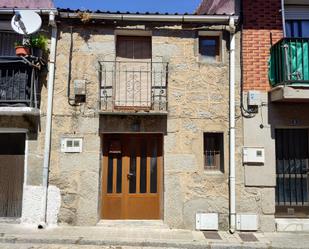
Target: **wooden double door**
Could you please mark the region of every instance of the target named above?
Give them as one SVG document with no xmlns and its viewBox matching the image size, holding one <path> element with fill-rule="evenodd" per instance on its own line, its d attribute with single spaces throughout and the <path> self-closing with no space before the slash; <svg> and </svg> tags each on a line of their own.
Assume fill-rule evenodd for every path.
<svg viewBox="0 0 309 249">
<path fill-rule="evenodd" d="M 103 136 L 103 166 L 101 216 L 102 219 L 160 219 L 162 211 L 161 209 L 162 175 L 162 134 L 107 134 Z"/>
</svg>

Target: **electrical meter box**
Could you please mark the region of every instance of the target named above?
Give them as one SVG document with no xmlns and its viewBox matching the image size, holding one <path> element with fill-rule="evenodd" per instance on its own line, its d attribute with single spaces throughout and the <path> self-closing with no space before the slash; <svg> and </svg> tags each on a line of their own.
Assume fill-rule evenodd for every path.
<svg viewBox="0 0 309 249">
<path fill-rule="evenodd" d="M 265 154 L 264 148 L 260 147 L 244 147 L 243 150 L 243 163 L 252 164 L 264 164 L 265 162 L 265 157 L 264 152 Z"/>
<path fill-rule="evenodd" d="M 250 90 L 252 91 L 248 91 L 248 106 L 260 106 L 261 104 L 261 95 L 260 91 Z"/>
<path fill-rule="evenodd" d="M 86 81 L 84 80 L 74 80 L 74 88 L 75 102 L 77 103 L 81 103 L 85 102 L 86 98 Z"/>
<path fill-rule="evenodd" d="M 72 138 L 64 137 L 66 138 L 61 138 L 61 152 L 66 153 L 81 153 L 82 151 L 82 147 L 83 139 L 81 138 Z"/>
</svg>

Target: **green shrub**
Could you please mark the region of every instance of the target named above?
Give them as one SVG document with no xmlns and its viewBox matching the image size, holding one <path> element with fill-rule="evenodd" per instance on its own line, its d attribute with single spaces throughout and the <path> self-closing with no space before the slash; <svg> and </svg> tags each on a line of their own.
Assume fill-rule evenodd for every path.
<svg viewBox="0 0 309 249">
<path fill-rule="evenodd" d="M 47 51 L 47 48 L 48 40 L 46 36 L 39 34 L 38 35 L 34 35 L 30 37 L 30 47 L 34 48 L 38 48 L 44 50 L 42 51 Z"/>
</svg>

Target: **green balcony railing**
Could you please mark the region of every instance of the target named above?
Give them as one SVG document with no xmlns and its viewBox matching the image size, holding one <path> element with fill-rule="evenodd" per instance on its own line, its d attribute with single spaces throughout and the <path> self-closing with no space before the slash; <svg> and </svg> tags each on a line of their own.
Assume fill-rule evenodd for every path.
<svg viewBox="0 0 309 249">
<path fill-rule="evenodd" d="M 271 86 L 283 85 L 302 86 L 309 86 L 309 38 L 283 38 L 278 42 L 271 47 L 271 55 L 269 63 L 269 78 Z"/>
</svg>

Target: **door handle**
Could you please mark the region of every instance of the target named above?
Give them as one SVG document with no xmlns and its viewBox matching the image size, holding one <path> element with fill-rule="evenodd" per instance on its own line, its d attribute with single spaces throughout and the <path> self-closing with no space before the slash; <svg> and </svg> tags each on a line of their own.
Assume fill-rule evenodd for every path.
<svg viewBox="0 0 309 249">
<path fill-rule="evenodd" d="M 132 179 L 130 178 L 136 175 L 133 173 L 128 173 L 127 176 L 128 179 Z"/>
</svg>

